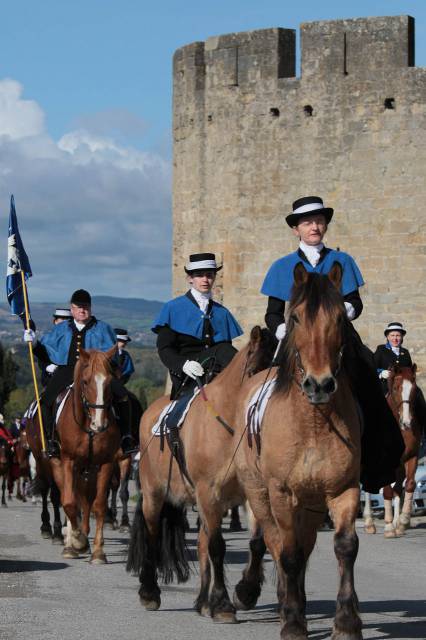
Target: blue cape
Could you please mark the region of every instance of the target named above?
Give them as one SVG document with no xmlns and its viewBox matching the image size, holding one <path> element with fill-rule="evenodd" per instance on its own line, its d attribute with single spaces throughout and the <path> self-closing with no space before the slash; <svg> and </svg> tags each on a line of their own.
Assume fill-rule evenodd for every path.
<svg viewBox="0 0 426 640">
<path fill-rule="evenodd" d="M 350 255 L 343 252 L 333 250 L 329 250 L 323 260 L 315 267 L 300 257 L 297 251 L 281 258 L 272 264 L 266 276 L 261 289 L 261 293 L 268 296 L 272 296 L 285 301 L 289 301 L 291 297 L 291 293 L 294 282 L 294 269 L 297 264 L 301 262 L 308 272 L 312 272 L 327 275 L 332 267 L 334 262 L 339 262 L 343 269 L 343 274 L 341 286 L 341 293 L 344 296 L 358 289 L 364 282 L 360 271 L 354 260 Z"/>
<path fill-rule="evenodd" d="M 73 333 L 71 321 L 66 321 L 57 325 L 40 339 L 41 344 L 46 348 L 51 362 L 58 365 L 67 365 L 69 352 Z M 88 329 L 85 334 L 85 349 L 94 349 L 102 351 L 107 351 L 116 344 L 116 339 L 115 332 L 107 323 L 97 320 L 95 324 Z"/>
<path fill-rule="evenodd" d="M 129 376 L 129 377 L 133 374 L 135 370 L 132 359 L 130 355 L 127 351 L 123 350 L 121 355 L 124 356 L 123 361 L 120 368 L 122 376 Z M 119 360 L 119 356 L 117 352 L 116 361 L 118 362 Z"/>
<path fill-rule="evenodd" d="M 209 319 L 214 332 L 213 338 L 215 343 L 225 341 L 229 341 L 243 334 L 242 329 L 230 312 L 226 308 L 214 301 L 212 301 L 211 311 L 205 315 L 196 304 L 194 304 L 185 294 L 170 301 L 165 304 L 156 319 L 152 328 L 153 332 L 158 333 L 159 328 L 163 326 L 168 326 L 174 331 L 181 334 L 185 334 L 201 340 L 203 336 L 203 327 L 205 318 Z"/>
</svg>

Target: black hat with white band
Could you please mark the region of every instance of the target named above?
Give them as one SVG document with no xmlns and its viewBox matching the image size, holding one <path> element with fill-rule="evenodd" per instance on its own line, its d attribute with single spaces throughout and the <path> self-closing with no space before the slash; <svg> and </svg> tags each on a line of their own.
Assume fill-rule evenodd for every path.
<svg viewBox="0 0 426 640">
<path fill-rule="evenodd" d="M 402 323 L 396 322 L 390 322 L 384 332 L 385 337 L 386 336 L 392 331 L 396 331 L 400 332 L 404 337 L 406 333 L 406 331 L 403 327 Z"/>
<path fill-rule="evenodd" d="M 53 315 L 53 318 L 58 319 L 67 319 L 72 317 L 72 315 L 70 309 L 62 308 L 56 308 L 56 309 Z"/>
<path fill-rule="evenodd" d="M 185 272 L 189 274 L 195 271 L 206 271 L 210 270 L 218 272 L 222 267 L 217 265 L 214 253 L 200 253 L 198 254 L 193 254 L 189 256 L 189 262 L 185 266 Z"/>
<path fill-rule="evenodd" d="M 114 331 L 115 332 L 117 341 L 128 342 L 132 341 L 131 340 L 126 329 L 119 328 L 115 328 Z"/>
<path fill-rule="evenodd" d="M 297 226 L 302 219 L 307 216 L 318 214 L 324 215 L 327 225 L 332 218 L 334 211 L 332 208 L 324 207 L 322 198 L 315 196 L 309 196 L 298 199 L 292 204 L 293 212 L 286 217 L 287 224 L 291 227 Z"/>
</svg>

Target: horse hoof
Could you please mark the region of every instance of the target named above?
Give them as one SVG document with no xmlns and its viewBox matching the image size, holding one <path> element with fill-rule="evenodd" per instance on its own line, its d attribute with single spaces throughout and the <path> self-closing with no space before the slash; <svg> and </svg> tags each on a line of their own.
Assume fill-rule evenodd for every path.
<svg viewBox="0 0 426 640">
<path fill-rule="evenodd" d="M 62 537 L 54 537 L 56 536 L 52 537 L 52 544 L 60 546 L 59 545 L 63 546 L 64 544 L 64 538 Z"/>
<path fill-rule="evenodd" d="M 142 606 L 148 611 L 155 611 L 159 609 L 161 604 L 161 600 L 160 598 L 156 599 L 147 598 L 140 595 L 140 601 Z"/>
<path fill-rule="evenodd" d="M 406 531 L 405 527 L 397 526 L 396 531 L 396 537 L 404 536 L 406 535 Z"/>
<path fill-rule="evenodd" d="M 75 559 L 79 558 L 79 554 L 76 550 L 71 547 L 65 547 L 62 552 L 62 557 L 68 559 Z"/>
<path fill-rule="evenodd" d="M 202 609 L 199 611 L 200 616 L 208 618 L 212 617 L 211 616 L 210 609 L 208 605 L 204 605 L 200 608 Z"/>
<path fill-rule="evenodd" d="M 363 637 L 361 632 L 346 632 L 334 630 L 331 637 L 331 640 L 363 640 Z"/>
<path fill-rule="evenodd" d="M 45 539 L 51 539 L 52 537 L 52 532 L 47 530 L 41 530 L 41 537 Z"/>
<path fill-rule="evenodd" d="M 102 565 L 107 564 L 107 560 L 106 555 L 102 552 L 95 553 L 91 555 L 90 564 L 95 565 Z"/>
<path fill-rule="evenodd" d="M 233 604 L 237 610 L 247 611 L 255 608 L 256 604 L 261 593 L 261 589 L 258 584 L 254 585 L 242 580 L 235 586 L 233 597 Z"/>
<path fill-rule="evenodd" d="M 130 527 L 127 525 L 121 525 L 119 529 L 120 532 L 123 533 L 130 533 Z"/>
<path fill-rule="evenodd" d="M 71 537 L 72 547 L 76 550 L 83 553 L 87 550 L 89 546 L 89 542 L 87 537 L 83 532 L 79 532 L 76 536 L 74 533 Z"/>
<path fill-rule="evenodd" d="M 236 624 L 238 621 L 236 616 L 234 612 L 218 612 L 213 615 L 213 622 L 220 624 Z"/>
<path fill-rule="evenodd" d="M 365 526 L 364 527 L 364 532 L 367 534 L 376 534 L 376 526 L 374 525 L 367 525 Z"/>
<path fill-rule="evenodd" d="M 396 538 L 398 537 L 396 532 L 393 528 L 392 530 L 385 530 L 384 533 L 384 538 L 389 539 Z"/>
</svg>

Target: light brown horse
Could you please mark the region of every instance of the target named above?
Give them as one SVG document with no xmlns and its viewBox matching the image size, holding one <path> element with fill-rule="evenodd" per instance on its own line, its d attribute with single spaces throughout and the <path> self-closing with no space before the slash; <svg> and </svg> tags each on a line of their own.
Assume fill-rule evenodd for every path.
<svg viewBox="0 0 426 640">
<path fill-rule="evenodd" d="M 415 479 L 422 434 L 422 429 L 415 411 L 415 403 L 417 391 L 416 380 L 416 364 L 411 367 L 396 367 L 391 368 L 388 380 L 388 389 L 387 400 L 396 420 L 399 424 L 405 447 L 400 466 L 397 472 L 397 480 L 393 487 L 389 485 L 383 488 L 385 511 L 385 527 L 384 534 L 385 538 L 394 538 L 405 534 L 406 529 L 410 526 L 410 519 L 412 508 L 413 496 L 416 484 Z M 370 513 L 370 519 L 365 518 L 365 528 L 368 533 L 377 532 Z M 404 487 L 404 499 L 401 512 L 400 510 L 400 502 Z M 392 502 L 395 497 L 395 511 L 394 514 Z M 366 495 L 366 506 L 368 514 L 367 499 Z"/>
<path fill-rule="evenodd" d="M 90 563 L 101 564 L 107 562 L 103 547 L 103 530 L 107 490 L 112 471 L 114 459 L 120 443 L 119 432 L 113 412 L 111 384 L 113 373 L 111 367 L 111 361 L 116 351 L 116 346 L 106 352 L 80 349 L 80 357 L 75 367 L 73 387 L 65 403 L 56 427 L 61 447 L 61 459 L 52 458 L 51 462 L 54 478 L 61 495 L 61 502 L 68 519 L 67 533 L 63 557 L 74 558 L 89 550 L 88 536 L 90 529 L 90 514 L 93 509 L 96 520 L 96 529 Z M 80 509 L 82 513 L 82 521 L 80 522 Z"/>
<path fill-rule="evenodd" d="M 209 405 L 200 394 L 194 399 L 179 433 L 183 447 L 186 470 L 180 470 L 167 445 L 161 451 L 161 438 L 152 436 L 152 427 L 169 401 L 168 397 L 157 399 L 143 414 L 140 430 L 141 457 L 139 470 L 143 501 L 138 505 L 133 522 L 127 569 L 138 573 L 141 584 L 139 594 L 142 605 L 147 609 L 159 609 L 161 602 L 158 575 L 166 584 L 176 577 L 179 583 L 189 578 L 189 568 L 184 545 L 185 529 L 184 506 L 197 504 L 201 522 L 198 543 L 198 549 L 201 583 L 195 607 L 201 615 L 210 616 L 221 622 L 236 622 L 235 609 L 231 602 L 225 585 L 224 572 L 225 543 L 221 531 L 222 518 L 226 509 L 244 501 L 244 496 L 237 481 L 232 456 L 235 446 L 234 436 L 215 417 L 218 413 L 228 426 L 233 424 L 236 395 L 245 378 L 269 365 L 276 343 L 267 329 L 256 327 L 252 330 L 249 344 L 236 354 L 228 366 L 204 389 Z"/>
<path fill-rule="evenodd" d="M 318 529 L 328 508 L 332 516 L 335 528 L 334 549 L 339 565 L 340 581 L 332 640 L 358 640 L 362 638 L 353 570 L 358 548 L 358 541 L 355 525 L 359 502 L 361 427 L 356 405 L 342 361 L 342 355 L 347 337 L 345 308 L 339 292 L 342 274 L 341 266 L 335 262 L 328 276 L 307 273 L 301 262 L 294 271 L 295 284 L 287 313 L 288 332 L 281 365 L 276 371 L 277 380 L 275 389 L 267 405 L 262 424 L 260 453 L 245 437 L 236 457 L 239 476 L 256 519 L 263 530 L 265 541 L 276 564 L 278 576 L 278 597 L 281 621 L 281 639 L 286 640 L 302 640 L 307 638 L 306 616 L 305 573 L 308 560 L 315 543 Z M 242 436 L 246 428 L 246 413 L 249 400 L 262 383 L 262 375 L 258 374 L 244 385 L 239 397 L 236 415 L 236 436 Z"/>
</svg>

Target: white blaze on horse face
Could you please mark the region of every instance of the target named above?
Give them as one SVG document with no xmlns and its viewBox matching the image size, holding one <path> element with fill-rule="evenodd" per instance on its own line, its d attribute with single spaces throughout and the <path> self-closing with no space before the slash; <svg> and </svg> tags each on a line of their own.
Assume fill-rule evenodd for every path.
<svg viewBox="0 0 426 640">
<path fill-rule="evenodd" d="M 96 401 L 95 405 L 100 405 L 104 404 L 104 384 L 106 380 L 106 376 L 102 373 L 98 373 L 94 375 L 96 386 L 97 392 Z M 99 429 L 103 427 L 103 409 L 96 408 L 95 411 L 95 415 L 94 420 L 92 416 L 92 427 Z"/>
<path fill-rule="evenodd" d="M 410 406 L 409 401 L 413 385 L 411 381 L 405 379 L 403 380 L 402 389 L 402 423 L 405 428 L 411 428 L 411 423 L 412 417 L 410 411 Z"/>
</svg>

